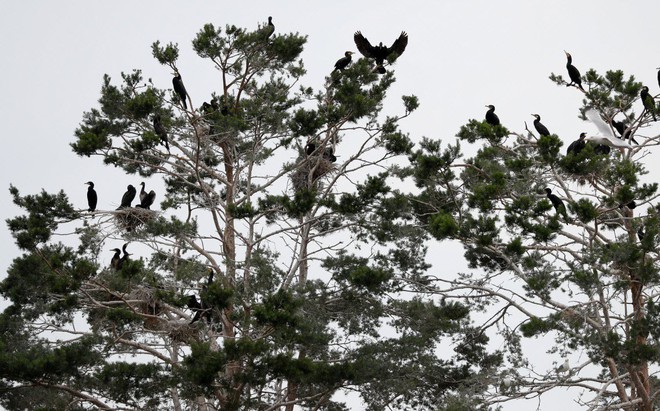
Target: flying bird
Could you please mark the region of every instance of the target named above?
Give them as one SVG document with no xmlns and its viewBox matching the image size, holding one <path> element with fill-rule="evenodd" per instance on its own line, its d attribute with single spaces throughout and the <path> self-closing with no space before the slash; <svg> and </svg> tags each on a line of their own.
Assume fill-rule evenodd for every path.
<svg viewBox="0 0 660 411">
<path fill-rule="evenodd" d="M 154 114 L 153 119 L 153 124 L 154 130 L 156 134 L 160 139 L 161 143 L 165 145 L 168 152 L 170 152 L 167 132 L 165 128 L 162 124 L 160 114 Z"/>
<path fill-rule="evenodd" d="M 608 126 L 595 109 L 591 108 L 585 112 L 585 116 L 597 127 L 601 135 L 586 136 L 586 140 L 598 144 L 618 148 L 632 148 L 629 142 L 620 139 L 614 136 L 611 127 Z"/>
<path fill-rule="evenodd" d="M 359 30 L 354 35 L 354 41 L 360 53 L 366 58 L 375 60 L 376 66 L 375 70 L 381 74 L 385 73 L 385 68 L 383 67 L 384 61 L 393 62 L 404 52 L 408 42 L 408 34 L 403 31 L 390 47 L 384 46 L 382 42 L 376 46 L 372 46 L 366 37 L 365 38 Z"/>
<path fill-rule="evenodd" d="M 155 199 L 156 194 L 154 190 L 147 192 L 145 190 L 145 183 L 141 181 L 141 189 L 139 197 L 140 199 L 140 204 L 135 207 L 146 209 L 149 210 Z"/>
<path fill-rule="evenodd" d="M 640 92 L 640 97 L 642 101 L 644 108 L 651 113 L 654 121 L 658 121 L 655 114 L 655 107 L 656 109 L 654 98 L 650 95 L 648 86 L 643 86 Z"/>
<path fill-rule="evenodd" d="M 540 115 L 536 114 L 532 114 L 535 118 L 534 122 L 533 123 L 536 130 L 541 136 L 548 136 L 551 134 L 550 133 L 546 127 L 540 122 Z"/>
<path fill-rule="evenodd" d="M 343 71 L 350 63 L 352 59 L 352 56 L 353 52 L 351 51 L 346 51 L 344 55 L 344 56 L 335 63 L 333 72 L 336 71 Z"/>
<path fill-rule="evenodd" d="M 186 104 L 187 93 L 180 74 L 176 72 L 176 74 L 172 80 L 174 90 L 178 96 L 185 110 L 187 110 L 187 102 Z"/>
<path fill-rule="evenodd" d="M 567 86 L 575 85 L 583 91 L 585 91 L 581 84 L 581 76 L 579 71 L 576 67 L 572 65 L 572 58 L 571 54 L 565 51 L 567 59 L 566 67 L 571 81 Z"/>
<path fill-rule="evenodd" d="M 585 134 L 584 132 L 579 135 L 579 139 L 574 141 L 568 146 L 567 151 L 567 155 L 571 154 L 576 155 L 578 154 L 585 148 L 586 144 L 585 140 L 586 136 L 586 132 Z"/>
<path fill-rule="evenodd" d="M 131 204 L 137 193 L 135 187 L 131 185 L 127 185 L 127 191 L 123 194 L 120 206 L 116 209 L 119 210 L 125 208 L 131 207 Z"/>
<path fill-rule="evenodd" d="M 486 105 L 489 109 L 486 113 L 485 118 L 487 123 L 494 126 L 500 125 L 500 121 L 498 117 L 494 112 L 495 110 L 495 106 L 493 105 Z"/>
<path fill-rule="evenodd" d="M 567 213 L 566 208 L 563 202 L 559 197 L 554 194 L 552 194 L 552 192 L 550 188 L 545 188 L 546 195 L 547 197 L 551 202 L 556 211 L 556 214 L 560 214 L 565 218 L 563 219 L 568 220 L 568 216 Z"/>
<path fill-rule="evenodd" d="M 97 204 L 97 194 L 95 190 L 94 189 L 94 183 L 90 181 L 84 184 L 89 185 L 87 192 L 88 210 L 88 211 L 92 212 L 95 211 Z"/>
</svg>

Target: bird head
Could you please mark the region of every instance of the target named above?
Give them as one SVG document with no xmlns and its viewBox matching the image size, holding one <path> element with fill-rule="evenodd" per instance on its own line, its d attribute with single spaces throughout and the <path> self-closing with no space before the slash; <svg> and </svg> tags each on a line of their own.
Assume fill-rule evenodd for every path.
<svg viewBox="0 0 660 411">
<path fill-rule="evenodd" d="M 579 139 L 582 140 L 584 140 L 586 138 L 586 134 L 587 133 L 583 132 L 579 135 Z"/>
<path fill-rule="evenodd" d="M 536 114 L 530 114 L 538 120 L 540 120 L 540 115 Z"/>
<path fill-rule="evenodd" d="M 114 249 L 109 250 L 116 253 L 118 253 L 122 251 L 118 248 L 114 248 Z"/>
<path fill-rule="evenodd" d="M 141 182 L 140 184 L 144 190 L 145 184 L 145 182 Z"/>
<path fill-rule="evenodd" d="M 88 185 L 93 188 L 94 187 L 94 183 L 90 181 L 89 181 L 84 184 Z"/>
<path fill-rule="evenodd" d="M 650 91 L 648 90 L 650 89 L 646 86 L 643 86 L 641 90 L 641 91 L 646 92 Z"/>
<path fill-rule="evenodd" d="M 134 186 L 133 187 L 130 183 L 127 187 L 127 190 L 133 190 L 135 189 Z"/>
<path fill-rule="evenodd" d="M 486 107 L 493 110 L 495 109 L 495 106 L 493 105 L 488 105 L 484 106 Z"/>
<path fill-rule="evenodd" d="M 351 51 L 346 51 L 345 54 L 346 57 L 350 57 L 350 56 L 355 53 Z"/>
<path fill-rule="evenodd" d="M 268 22 L 269 24 L 272 23 L 272 16 L 269 16 L 268 18 Z"/>
<path fill-rule="evenodd" d="M 545 190 L 544 190 L 548 196 L 549 195 L 552 193 L 552 190 L 549 188 L 545 188 Z"/>
<path fill-rule="evenodd" d="M 567 58 L 571 58 L 571 54 L 564 50 L 565 53 Z"/>
</svg>

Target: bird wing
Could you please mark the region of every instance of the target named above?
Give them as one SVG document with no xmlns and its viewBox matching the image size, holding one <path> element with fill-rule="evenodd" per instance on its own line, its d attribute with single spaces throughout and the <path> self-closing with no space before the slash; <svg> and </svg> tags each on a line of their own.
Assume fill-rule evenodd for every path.
<svg viewBox="0 0 660 411">
<path fill-rule="evenodd" d="M 368 58 L 373 58 L 375 57 L 373 53 L 374 47 L 370 43 L 367 38 L 362 35 L 360 31 L 357 31 L 354 35 L 354 41 L 357 47 L 359 52 L 363 55 Z"/>
<path fill-rule="evenodd" d="M 408 43 L 408 36 L 406 32 L 402 32 L 398 38 L 394 42 L 388 51 L 388 55 L 392 53 L 396 53 L 397 55 L 398 56 L 402 54 L 405 50 L 406 47 Z"/>
<path fill-rule="evenodd" d="M 603 120 L 597 110 L 591 108 L 585 112 L 585 116 L 596 126 L 600 133 L 607 137 L 614 137 L 611 127 Z"/>
</svg>

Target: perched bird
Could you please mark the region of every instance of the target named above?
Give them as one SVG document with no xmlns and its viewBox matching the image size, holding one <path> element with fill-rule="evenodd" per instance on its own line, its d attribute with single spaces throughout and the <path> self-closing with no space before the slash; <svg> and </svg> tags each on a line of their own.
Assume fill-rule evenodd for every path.
<svg viewBox="0 0 660 411">
<path fill-rule="evenodd" d="M 486 113 L 485 118 L 487 123 L 494 126 L 500 125 L 500 121 L 498 117 L 494 112 L 495 110 L 495 106 L 493 105 L 487 105 L 486 107 L 490 108 L 489 109 Z"/>
<path fill-rule="evenodd" d="M 583 132 L 579 135 L 579 139 L 574 141 L 568 146 L 567 151 L 567 155 L 571 154 L 575 155 L 579 154 L 586 145 L 585 139 L 587 134 Z"/>
<path fill-rule="evenodd" d="M 567 59 L 566 67 L 571 81 L 571 83 L 568 83 L 567 86 L 575 85 L 583 91 L 585 91 L 581 84 L 581 76 L 579 71 L 576 67 L 572 65 L 572 58 L 571 54 L 565 51 Z"/>
<path fill-rule="evenodd" d="M 628 128 L 627 124 L 624 122 L 620 122 L 612 118 L 610 121 L 610 123 L 613 127 L 620 135 L 623 140 L 628 140 L 635 144 L 639 144 L 634 138 L 632 134 L 632 130 Z"/>
<path fill-rule="evenodd" d="M 594 153 L 597 154 L 602 155 L 606 155 L 610 153 L 611 151 L 611 147 L 605 144 L 596 144 L 594 148 Z"/>
<path fill-rule="evenodd" d="M 312 142 L 308 142 L 305 147 L 305 152 L 308 156 L 313 154 L 313 153 L 316 149 L 316 145 Z"/>
<path fill-rule="evenodd" d="M 123 209 L 124 208 L 131 207 L 131 204 L 136 195 L 137 191 L 136 191 L 135 187 L 129 184 L 127 187 L 127 191 L 123 194 L 121 202 L 121 204 L 117 210 Z"/>
<path fill-rule="evenodd" d="M 264 39 L 268 39 L 274 32 L 275 31 L 275 27 L 273 23 L 272 22 L 272 18 L 270 15 L 268 18 L 268 24 L 263 27 L 262 32 Z"/>
<path fill-rule="evenodd" d="M 561 373 L 570 371 L 570 364 L 568 359 L 565 359 L 564 363 L 557 369 L 557 372 Z"/>
<path fill-rule="evenodd" d="M 655 114 L 655 102 L 653 96 L 650 95 L 648 86 L 643 86 L 640 92 L 640 97 L 642 101 L 644 108 L 651 113 L 654 121 L 658 121 Z"/>
<path fill-rule="evenodd" d="M 168 152 L 170 152 L 167 132 L 165 128 L 162 124 L 160 114 L 156 113 L 153 117 L 153 126 L 156 134 L 160 139 L 161 143 L 165 145 Z"/>
<path fill-rule="evenodd" d="M 660 67 L 658 67 L 657 69 L 658 71 L 657 76 L 659 87 L 660 85 Z"/>
<path fill-rule="evenodd" d="M 200 295 L 200 301 L 198 301 L 195 295 L 188 295 L 188 302 L 187 306 L 195 311 L 195 315 L 189 324 L 192 324 L 199 320 L 203 315 L 209 323 L 211 321 L 211 317 L 212 313 L 210 304 L 205 300 L 205 295 L 209 287 L 213 281 L 214 272 L 211 268 L 209 271 L 209 276 L 207 280 L 207 284 L 203 286 Z"/>
<path fill-rule="evenodd" d="M 336 71 L 343 71 L 350 63 L 352 59 L 352 56 L 353 52 L 351 51 L 346 51 L 343 58 L 340 59 L 335 63 L 333 72 Z"/>
<path fill-rule="evenodd" d="M 117 248 L 110 250 L 115 252 L 111 260 L 111 267 L 116 270 L 120 269 L 118 268 L 120 259 L 121 250 Z"/>
<path fill-rule="evenodd" d="M 621 148 L 633 148 L 627 141 L 615 137 L 611 129 L 600 116 L 600 114 L 595 109 L 591 108 L 585 111 L 585 116 L 595 125 L 602 134 L 586 137 L 586 141 L 590 141 L 595 144 L 604 145 L 610 147 Z M 609 150 L 607 150 L 608 154 Z"/>
<path fill-rule="evenodd" d="M 88 210 L 88 211 L 92 212 L 95 211 L 97 204 L 97 194 L 95 190 L 94 189 L 94 183 L 90 181 L 84 184 L 89 185 L 87 192 Z"/>
<path fill-rule="evenodd" d="M 377 46 L 372 46 L 368 39 L 362 35 L 360 31 L 357 31 L 354 35 L 354 41 L 359 51 L 364 57 L 375 60 L 376 64 L 376 70 L 382 74 L 386 72 L 383 66 L 385 59 L 392 62 L 404 52 L 408 42 L 408 34 L 403 31 L 390 47 L 384 46 L 382 42 Z"/>
<path fill-rule="evenodd" d="M 172 80 L 174 90 L 179 97 L 180 100 L 185 110 L 186 108 L 187 111 L 187 102 L 186 104 L 187 93 L 180 74 L 176 73 L 175 77 Z"/>
<path fill-rule="evenodd" d="M 562 200 L 557 196 L 553 194 L 550 188 L 545 188 L 546 195 L 547 197 L 551 202 L 556 211 L 556 214 L 560 214 L 565 218 L 563 219 L 568 220 L 568 216 L 567 213 L 566 208 Z"/>
<path fill-rule="evenodd" d="M 148 194 L 145 190 L 145 183 L 141 181 L 140 186 L 141 184 L 141 190 L 139 196 L 140 200 L 140 204 L 135 206 L 139 208 L 150 209 L 150 207 L 153 203 L 155 199 L 156 194 L 154 190 L 149 191 Z"/>
<path fill-rule="evenodd" d="M 116 267 L 117 270 L 121 270 L 126 261 L 128 261 L 128 256 L 131 254 L 126 251 L 126 250 L 128 243 L 125 243 L 122 248 L 123 252 L 123 254 L 119 260 L 118 261 Z M 114 255 L 117 256 L 117 253 Z"/>
<path fill-rule="evenodd" d="M 533 123 L 536 130 L 541 136 L 548 136 L 551 134 L 550 133 L 546 127 L 540 122 L 540 115 L 536 114 L 532 114 L 532 116 L 536 118 L 535 119 Z"/>
<path fill-rule="evenodd" d="M 334 151 L 332 147 L 326 147 L 324 150 L 322 157 L 322 158 L 331 162 L 336 162 L 337 158 L 334 154 Z"/>
</svg>

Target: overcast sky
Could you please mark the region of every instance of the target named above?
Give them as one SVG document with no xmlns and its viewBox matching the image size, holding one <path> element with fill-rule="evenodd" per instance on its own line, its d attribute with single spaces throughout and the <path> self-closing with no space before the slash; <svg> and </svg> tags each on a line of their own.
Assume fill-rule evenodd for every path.
<svg viewBox="0 0 660 411">
<path fill-rule="evenodd" d="M 483 119 L 486 104 L 494 104 L 502 123 L 511 130 L 523 132 L 525 120 L 531 125 L 531 113 L 539 113 L 548 129 L 569 143 L 582 131 L 596 130 L 577 118 L 582 95 L 573 88 L 559 87 L 547 79 L 551 72 L 566 76 L 564 49 L 572 53 L 575 64 L 583 74 L 591 67 L 597 70 L 620 69 L 648 85 L 655 96 L 659 91 L 656 75 L 660 62 L 657 24 L 660 17 L 660 2 L 656 1 L 414 1 L 212 1 L 0 1 L 0 55 L 2 59 L 0 131 L 4 149 L 0 150 L 0 215 L 3 221 L 18 214 L 7 191 L 11 182 L 24 194 L 63 189 L 78 207 L 85 206 L 86 180 L 96 181 L 100 208 L 117 206 L 127 183 L 140 183 L 118 170 L 102 166 L 99 159 L 78 158 L 68 146 L 84 112 L 97 105 L 103 73 L 118 80 L 120 72 L 139 68 L 161 88 L 171 88 L 171 71 L 151 58 L 150 44 L 156 40 L 179 43 L 181 54 L 178 65 L 195 104 L 207 99 L 217 80 L 215 69 L 192 52 L 191 40 L 205 23 L 254 28 L 272 15 L 278 33 L 297 32 L 309 37 L 302 56 L 308 72 L 302 84 L 318 88 L 345 50 L 357 51 L 352 39 L 358 29 L 373 43 L 391 44 L 403 29 L 409 34 L 409 45 L 394 67 L 397 80 L 388 97 L 393 111 L 400 107 L 400 94 L 419 96 L 421 108 L 401 124 L 416 142 L 423 136 L 452 141 L 460 126 L 472 118 Z M 4 224 L 0 229 L 0 279 L 18 251 Z"/>
</svg>

